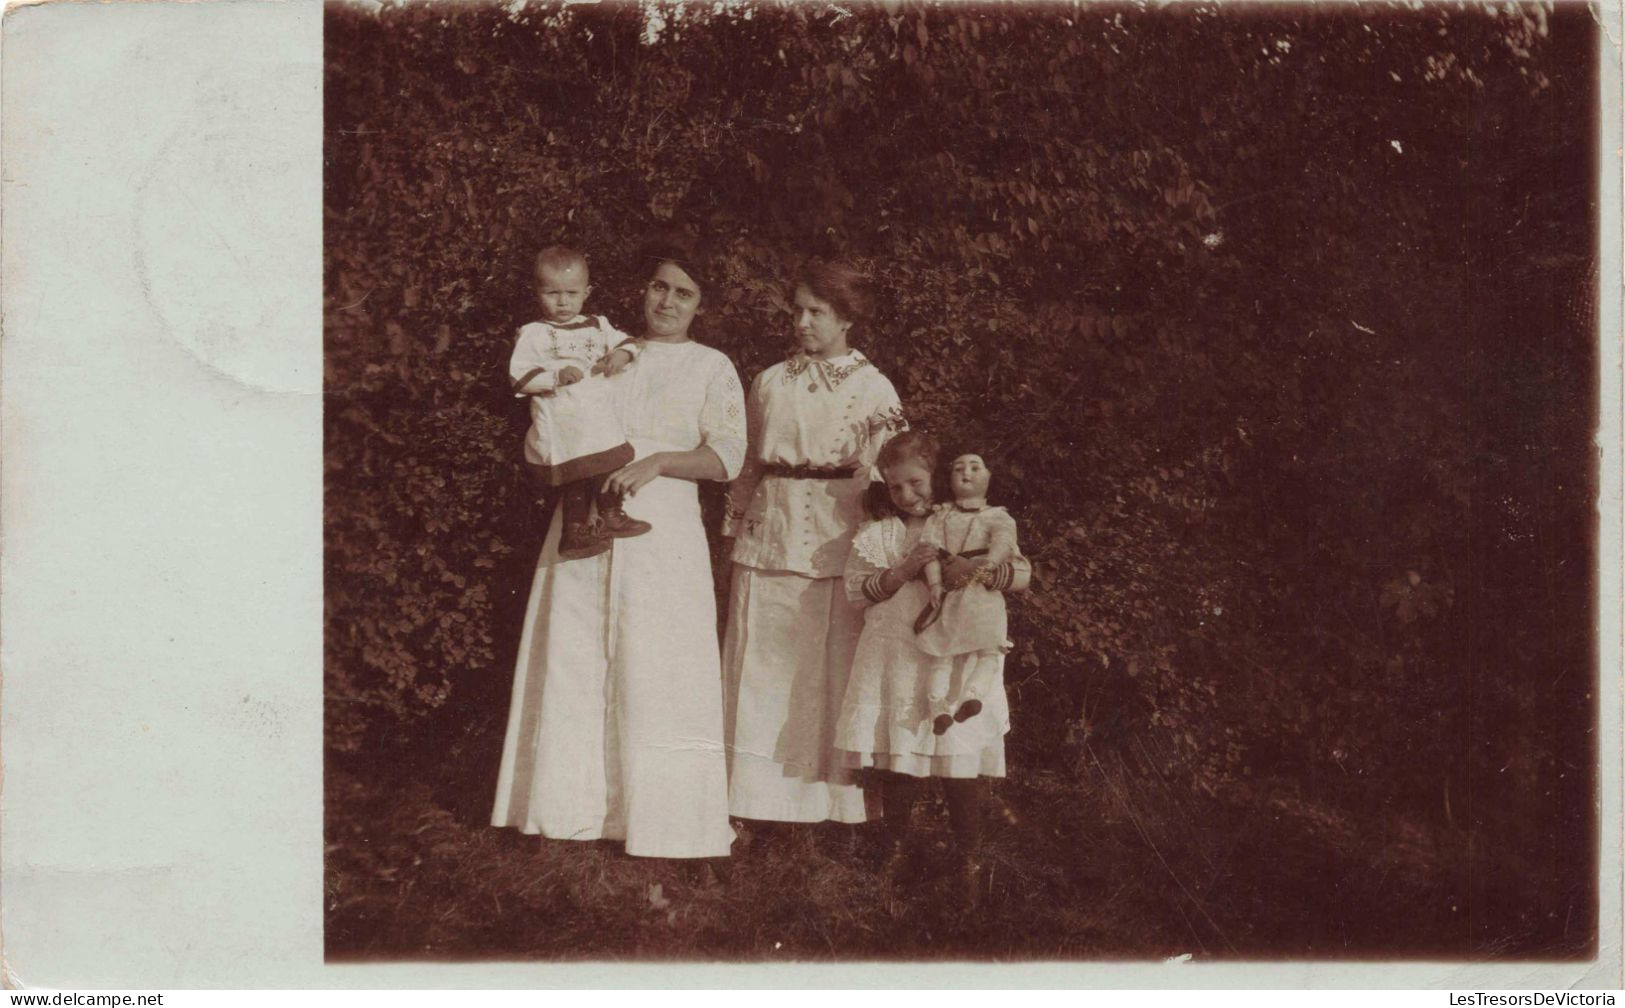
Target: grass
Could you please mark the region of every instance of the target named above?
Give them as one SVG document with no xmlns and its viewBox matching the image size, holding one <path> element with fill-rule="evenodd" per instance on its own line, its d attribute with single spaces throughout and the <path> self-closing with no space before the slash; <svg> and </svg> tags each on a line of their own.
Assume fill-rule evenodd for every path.
<svg viewBox="0 0 1625 1008">
<path fill-rule="evenodd" d="M 493 766 L 457 760 L 427 768 L 406 763 L 359 765 L 330 757 L 327 779 L 326 943 L 331 959 L 681 959 L 685 960 L 1158 959 L 1190 952 L 1200 958 L 1547 958 L 1585 955 L 1592 946 L 1584 898 L 1554 892 L 1552 873 L 1474 835 L 1386 808 L 1351 810 L 1261 784 L 1227 801 L 1183 794 L 1108 756 L 1075 771 L 1020 772 L 996 786 L 985 854 L 990 893 L 981 911 L 960 911 L 944 810 L 924 801 L 914 820 L 931 877 L 906 887 L 889 883 L 879 868 L 873 826 L 818 825 L 764 830 L 746 823 L 720 878 L 696 863 L 628 858 L 615 844 L 549 841 L 487 826 Z"/>
</svg>

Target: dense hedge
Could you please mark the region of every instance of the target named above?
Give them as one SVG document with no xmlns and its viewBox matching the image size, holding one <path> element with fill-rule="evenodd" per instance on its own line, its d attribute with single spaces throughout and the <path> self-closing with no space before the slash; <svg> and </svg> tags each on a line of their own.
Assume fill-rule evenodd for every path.
<svg viewBox="0 0 1625 1008">
<path fill-rule="evenodd" d="M 1445 822 L 1519 829 L 1518 838 L 1584 857 L 1591 744 L 1589 457 L 1594 365 L 1588 316 L 1590 25 L 1583 8 L 1275 8 L 882 5 L 737 6 L 721 13 L 631 6 L 329 8 L 327 27 L 328 725 L 335 750 L 389 753 L 451 699 L 500 715 L 540 525 L 515 464 L 525 415 L 504 390 L 502 370 L 515 326 L 532 316 L 527 269 L 538 246 L 562 238 L 592 254 L 595 309 L 635 324 L 639 241 L 654 228 L 685 223 L 711 235 L 721 264 L 696 335 L 730 354 L 747 380 L 790 346 L 785 282 L 800 256 L 840 252 L 872 268 L 884 298 L 879 318 L 855 341 L 897 382 L 912 420 L 989 454 L 1042 578 L 1014 608 L 1016 765 L 1067 775 L 1107 757 L 1177 786 L 1220 795 L 1264 776 L 1323 798 L 1397 804 Z M 1549 815 L 1550 828 L 1501 821 Z"/>
</svg>

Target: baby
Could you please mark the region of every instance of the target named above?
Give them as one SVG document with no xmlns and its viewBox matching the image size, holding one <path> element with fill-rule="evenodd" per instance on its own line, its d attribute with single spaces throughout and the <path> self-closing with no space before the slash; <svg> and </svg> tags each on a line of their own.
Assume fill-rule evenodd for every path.
<svg viewBox="0 0 1625 1008">
<path fill-rule="evenodd" d="M 520 331 L 508 367 L 515 396 L 529 398 L 532 425 L 525 440 L 525 459 L 534 479 L 543 489 L 559 488 L 564 521 L 557 552 L 562 560 L 576 559 L 604 552 L 612 539 L 641 535 L 651 530 L 649 524 L 624 514 L 620 497 L 602 493 L 606 476 L 633 460 L 633 450 L 623 431 L 610 379 L 636 359 L 640 344 L 611 326 L 602 316 L 583 316 L 580 310 L 591 291 L 587 261 L 582 253 L 559 245 L 541 250 L 536 261 L 537 296 L 545 319 L 525 325 Z"/>
<path fill-rule="evenodd" d="M 953 724 L 976 716 L 983 708 L 982 698 L 997 687 L 1002 655 L 1008 649 L 1006 608 L 1002 592 L 1009 585 L 996 583 L 1007 563 L 1019 555 L 1016 524 L 1004 507 L 989 507 L 985 502 L 991 474 L 980 455 L 966 453 L 953 460 L 948 483 L 955 501 L 937 507 L 927 520 L 919 541 L 937 548 L 939 559 L 926 562 L 922 572 L 931 600 L 916 622 L 917 644 L 924 653 L 943 658 L 969 654 L 980 656 L 963 680 L 960 695 L 949 697 L 951 664 L 938 662 L 927 691 L 934 711 L 933 732 L 942 736 Z"/>
</svg>

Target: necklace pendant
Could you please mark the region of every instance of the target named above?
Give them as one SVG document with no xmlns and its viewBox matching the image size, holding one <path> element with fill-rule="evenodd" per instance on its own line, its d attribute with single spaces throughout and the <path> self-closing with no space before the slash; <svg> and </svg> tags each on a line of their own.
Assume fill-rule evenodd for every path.
<svg viewBox="0 0 1625 1008">
<path fill-rule="evenodd" d="M 812 383 L 808 385 L 808 392 L 817 392 L 817 387 L 816 383 Z"/>
</svg>

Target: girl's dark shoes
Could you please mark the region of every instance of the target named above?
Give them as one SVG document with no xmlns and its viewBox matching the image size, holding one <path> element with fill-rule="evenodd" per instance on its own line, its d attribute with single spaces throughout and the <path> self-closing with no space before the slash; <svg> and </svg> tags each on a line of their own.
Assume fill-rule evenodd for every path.
<svg viewBox="0 0 1625 1008">
<path fill-rule="evenodd" d="M 963 722 L 978 715 L 982 710 L 983 706 L 981 701 L 977 699 L 971 699 L 963 702 L 955 712 L 952 719 L 955 722 Z"/>
<path fill-rule="evenodd" d="M 904 886 L 913 884 L 921 880 L 923 873 L 921 861 L 911 846 L 904 841 L 894 841 L 888 846 L 882 867 L 883 876 L 893 885 Z"/>
<path fill-rule="evenodd" d="M 987 885 L 986 872 L 979 861 L 967 860 L 961 864 L 958 875 L 958 882 L 960 890 L 959 896 L 962 909 L 967 912 L 973 911 L 981 908 L 985 901 Z"/>
</svg>

